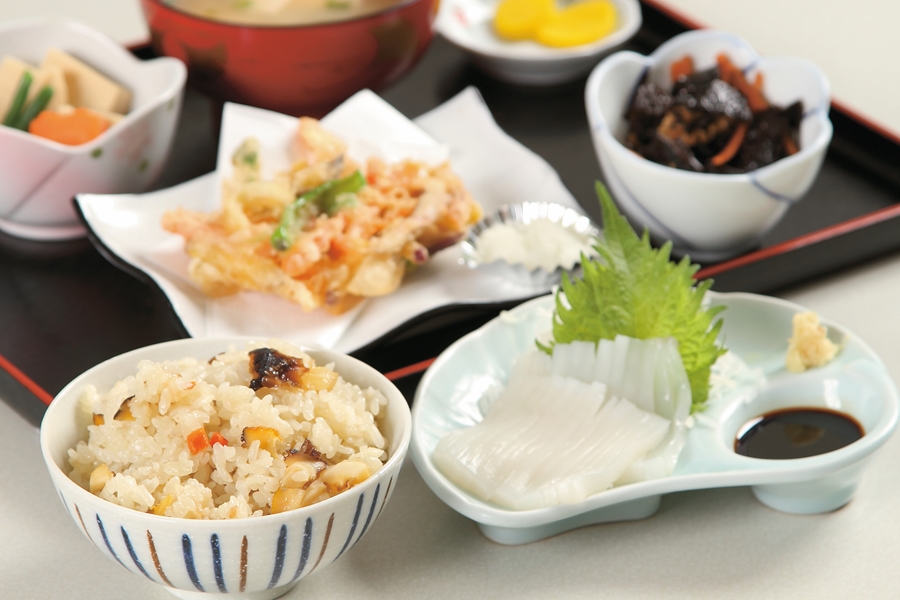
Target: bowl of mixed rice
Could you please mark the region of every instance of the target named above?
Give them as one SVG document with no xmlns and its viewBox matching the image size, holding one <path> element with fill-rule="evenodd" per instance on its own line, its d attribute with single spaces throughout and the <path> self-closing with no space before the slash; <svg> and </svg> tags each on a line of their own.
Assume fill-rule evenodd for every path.
<svg viewBox="0 0 900 600">
<path fill-rule="evenodd" d="M 352 357 L 321 349 L 299 348 L 278 340 L 231 339 L 183 339 L 134 350 L 93 367 L 66 386 L 49 406 L 41 426 L 41 448 L 52 479 L 67 510 L 81 531 L 105 554 L 138 575 L 162 585 L 179 598 L 197 598 L 212 593 L 262 599 L 279 597 L 303 577 L 329 564 L 349 550 L 371 527 L 393 490 L 410 439 L 410 410 L 401 393 L 379 372 Z"/>
</svg>

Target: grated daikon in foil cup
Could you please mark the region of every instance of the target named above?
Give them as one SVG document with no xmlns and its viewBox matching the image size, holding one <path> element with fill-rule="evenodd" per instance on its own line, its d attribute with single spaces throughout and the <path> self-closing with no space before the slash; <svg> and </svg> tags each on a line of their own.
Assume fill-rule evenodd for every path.
<svg viewBox="0 0 900 600">
<path fill-rule="evenodd" d="M 487 216 L 477 223 L 461 243 L 463 261 L 468 267 L 481 269 L 538 292 L 547 291 L 560 282 L 564 271 L 576 276 L 580 271 L 581 255 L 595 256 L 594 239 L 602 234 L 588 217 L 573 209 L 559 204 L 543 202 L 525 202 L 517 204 L 505 205 L 492 215 Z"/>
</svg>

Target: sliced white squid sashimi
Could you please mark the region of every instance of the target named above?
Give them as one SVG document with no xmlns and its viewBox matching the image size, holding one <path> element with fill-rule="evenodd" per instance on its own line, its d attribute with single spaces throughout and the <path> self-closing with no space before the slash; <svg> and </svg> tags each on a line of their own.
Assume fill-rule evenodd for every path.
<svg viewBox="0 0 900 600">
<path fill-rule="evenodd" d="M 529 377 L 528 392 L 543 398 L 543 404 L 534 411 L 540 413 L 540 418 L 535 421 L 522 422 L 517 438 L 521 451 L 507 457 L 499 484 L 507 487 L 524 489 L 541 483 L 547 470 L 558 472 L 566 466 L 571 458 L 585 453 L 584 448 L 596 442 L 594 433 L 599 416 L 603 413 L 606 390 L 601 383 L 586 384 L 570 378 L 552 377 Z"/>
<path fill-rule="evenodd" d="M 620 477 L 628 465 L 658 444 L 668 430 L 670 422 L 654 414 L 639 409 L 626 400 L 611 399 L 605 402 L 605 386 L 596 382 L 588 384 L 571 378 L 528 375 L 512 380 L 483 421 L 475 426 L 450 433 L 439 441 L 433 455 L 438 468 L 457 485 L 479 497 L 513 509 L 522 510 L 555 504 L 580 502 L 590 495 L 608 488 Z M 510 410 L 517 406 L 522 410 Z"/>
<path fill-rule="evenodd" d="M 496 474 L 509 454 L 517 452 L 519 447 L 519 434 L 523 428 L 528 428 L 529 422 L 541 419 L 541 411 L 532 409 L 532 404 L 541 399 L 528 393 L 526 376 L 512 377 L 508 385 L 494 402 L 483 421 L 472 427 L 451 432 L 442 438 L 437 445 L 434 454 L 435 461 L 447 476 L 479 497 L 488 498 L 497 485 Z M 490 453 L 484 450 L 490 440 Z"/>
<path fill-rule="evenodd" d="M 508 381 L 512 382 L 526 375 L 541 376 L 548 376 L 552 375 L 553 360 L 551 355 L 542 352 L 535 349 L 521 354 L 516 360 Z"/>
<path fill-rule="evenodd" d="M 433 455 L 437 467 L 459 486 L 477 496 L 509 508 L 523 510 L 563 503 L 575 503 L 615 485 L 662 477 L 672 473 L 686 438 L 686 420 L 692 406 L 689 382 L 674 338 L 641 340 L 620 336 L 613 340 L 555 345 L 552 357 L 539 351 L 527 352 L 518 358 L 505 389 L 500 393 L 480 424 L 450 433 L 438 442 Z"/>
<path fill-rule="evenodd" d="M 687 418 L 690 414 L 691 400 L 690 384 L 679 355 L 678 360 L 667 361 L 667 368 L 658 374 L 655 387 L 656 413 L 671 419 L 670 430 L 664 439 L 642 459 L 635 462 L 628 468 L 616 485 L 649 480 L 668 476 L 674 469 L 687 438 Z"/>
<path fill-rule="evenodd" d="M 543 456 L 553 447 L 546 444 L 547 436 L 543 432 L 560 430 L 555 421 L 563 399 L 566 409 L 580 413 L 579 419 L 583 419 L 585 414 L 596 414 L 602 404 L 605 394 L 605 386 L 597 383 L 590 385 L 568 378 L 535 377 L 525 374 L 513 378 L 497 399 L 484 420 L 474 426 L 449 433 L 438 442 L 434 452 L 435 463 L 455 483 L 484 499 L 490 499 L 494 491 L 510 474 L 510 465 L 535 463 L 527 458 L 532 455 Z"/>
<path fill-rule="evenodd" d="M 557 504 L 570 504 L 582 502 L 592 495 L 610 488 L 631 464 L 659 443 L 669 430 L 669 422 L 661 417 L 638 408 L 627 400 L 610 398 L 591 422 L 590 432 L 581 432 L 583 437 L 560 435 L 553 441 L 563 445 L 564 451 L 558 454 L 546 452 L 543 461 L 535 468 L 527 464 L 514 465 L 519 470 L 528 473 L 528 477 L 508 477 L 497 489 L 491 499 L 498 504 L 519 510 L 534 509 Z"/>
<path fill-rule="evenodd" d="M 615 340 L 601 340 L 596 346 L 590 342 L 577 342 L 555 345 L 550 370 L 555 374 L 575 377 L 583 381 L 604 381 L 608 386 L 610 394 L 628 399 L 638 406 L 671 420 L 670 430 L 658 446 L 628 468 L 618 485 L 668 476 L 673 470 L 687 437 L 686 420 L 690 413 L 691 403 L 690 385 L 675 338 L 657 338 L 642 340 L 619 335 Z"/>
</svg>

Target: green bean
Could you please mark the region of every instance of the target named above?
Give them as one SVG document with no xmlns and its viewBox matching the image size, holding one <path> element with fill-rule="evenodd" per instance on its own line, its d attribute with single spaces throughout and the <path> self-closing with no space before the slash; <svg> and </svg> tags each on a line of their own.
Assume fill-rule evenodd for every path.
<svg viewBox="0 0 900 600">
<path fill-rule="evenodd" d="M 38 114 L 46 108 L 53 94 L 53 89 L 49 86 L 44 86 L 23 112 L 17 121 L 13 126 L 26 132 L 30 123 Z"/>
<path fill-rule="evenodd" d="M 285 251 L 293 244 L 296 235 L 306 224 L 310 219 L 323 212 L 331 217 L 340 210 L 354 206 L 357 198 L 349 198 L 345 196 L 354 193 L 366 185 L 366 179 L 358 170 L 343 179 L 330 180 L 302 194 L 291 204 L 284 209 L 279 225 L 271 236 L 271 244 L 276 250 Z"/>
<path fill-rule="evenodd" d="M 295 231 L 302 229 L 305 224 L 307 219 L 306 215 L 302 214 L 309 203 L 309 197 L 306 195 L 302 195 L 284 210 L 278 226 L 272 235 L 270 241 L 272 246 L 277 250 L 283 251 L 289 249 L 293 242 Z"/>
<path fill-rule="evenodd" d="M 27 70 L 23 74 L 13 101 L 3 121 L 3 125 L 9 126 L 13 127 L 20 115 L 24 106 L 33 77 Z"/>
</svg>

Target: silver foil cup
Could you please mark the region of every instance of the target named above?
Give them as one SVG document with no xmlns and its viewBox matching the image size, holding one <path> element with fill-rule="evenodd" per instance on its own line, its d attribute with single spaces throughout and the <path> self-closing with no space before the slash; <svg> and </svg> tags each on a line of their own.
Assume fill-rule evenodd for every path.
<svg viewBox="0 0 900 600">
<path fill-rule="evenodd" d="M 530 271 L 524 264 L 513 264 L 500 259 L 487 263 L 480 263 L 477 246 L 479 237 L 491 227 L 501 224 L 528 223 L 539 220 L 545 220 L 557 223 L 587 240 L 601 236 L 601 230 L 585 215 L 569 207 L 554 203 L 542 202 L 523 202 L 523 203 L 504 205 L 496 212 L 485 217 L 471 228 L 467 236 L 460 243 L 463 255 L 462 261 L 471 269 L 477 268 L 504 278 L 523 287 L 529 288 L 536 292 L 548 291 L 560 283 L 563 272 L 567 271 L 572 275 L 579 275 L 581 270 L 579 263 L 567 270 L 561 266 L 552 271 L 539 267 Z"/>
</svg>

